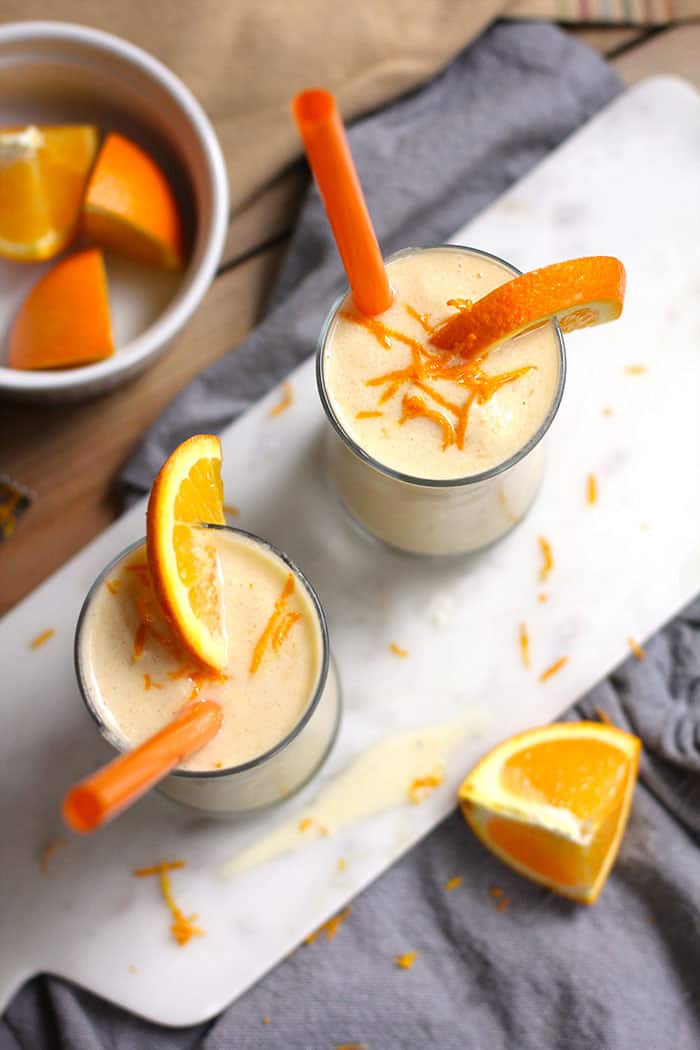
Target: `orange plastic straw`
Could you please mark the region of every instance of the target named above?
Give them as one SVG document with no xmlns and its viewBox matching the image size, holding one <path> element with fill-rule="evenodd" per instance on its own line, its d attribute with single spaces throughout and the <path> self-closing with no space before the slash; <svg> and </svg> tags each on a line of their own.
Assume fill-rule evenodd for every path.
<svg viewBox="0 0 700 1050">
<path fill-rule="evenodd" d="M 198 750 L 216 735 L 222 725 L 222 712 L 218 703 L 203 699 L 190 705 L 167 726 L 134 750 L 119 757 L 73 787 L 64 798 L 62 810 L 64 822 L 73 830 L 80 833 L 91 832 L 106 823 L 139 798 L 183 760 Z"/>
<path fill-rule="evenodd" d="M 392 294 L 381 253 L 348 145 L 344 127 L 333 95 L 326 90 L 312 89 L 297 94 L 292 101 L 292 111 L 304 145 L 308 161 L 316 180 L 352 292 L 355 305 L 363 315 L 373 316 L 387 310 L 392 301 Z"/>
</svg>

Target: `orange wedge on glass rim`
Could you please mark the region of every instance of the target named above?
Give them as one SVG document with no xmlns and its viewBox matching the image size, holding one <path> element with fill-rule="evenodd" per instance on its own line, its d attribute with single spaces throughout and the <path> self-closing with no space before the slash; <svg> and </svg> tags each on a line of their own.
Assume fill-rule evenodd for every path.
<svg viewBox="0 0 700 1050">
<path fill-rule="evenodd" d="M 493 853 L 521 874 L 563 896 L 589 905 L 595 902 L 615 860 L 628 819 L 637 773 L 640 748 L 640 739 L 617 728 L 596 722 L 558 723 L 517 735 L 495 747 L 472 771 L 459 788 L 459 799 L 463 814 L 474 832 Z"/>
<path fill-rule="evenodd" d="M 219 438 L 209 435 L 195 435 L 179 445 L 163 465 L 151 489 L 147 512 L 147 554 L 155 593 L 181 644 L 196 658 L 209 667 L 220 670 L 227 664 L 227 650 L 221 572 L 215 547 L 207 539 L 207 531 L 203 524 L 225 524 L 221 470 L 222 453 Z"/>
<path fill-rule="evenodd" d="M 626 280 L 624 265 L 615 257 L 597 256 L 570 260 L 528 272 L 510 280 L 475 302 L 464 303 L 455 314 L 435 327 L 429 340 L 435 346 L 469 356 L 478 356 L 497 344 L 550 320 L 555 319 L 564 333 L 618 319 L 623 309 Z"/>
<path fill-rule="evenodd" d="M 72 238 L 79 222 L 81 205 L 87 179 L 97 149 L 97 130 L 93 125 L 30 126 L 0 131 L 0 255 L 19 261 L 33 261 L 49 259 L 62 250 Z"/>
<path fill-rule="evenodd" d="M 104 141 L 88 183 L 84 201 L 83 228 L 89 237 L 103 247 L 151 265 L 178 270 L 183 264 L 183 233 L 176 199 L 164 173 L 152 157 L 132 141 L 117 133 L 110 133 Z"/>
<path fill-rule="evenodd" d="M 89 249 L 69 256 L 56 264 L 35 284 L 19 310 L 9 334 L 9 365 L 14 368 L 34 370 L 74 367 L 96 362 L 112 355 L 114 351 L 105 270 L 101 253 L 96 249 Z"/>
</svg>

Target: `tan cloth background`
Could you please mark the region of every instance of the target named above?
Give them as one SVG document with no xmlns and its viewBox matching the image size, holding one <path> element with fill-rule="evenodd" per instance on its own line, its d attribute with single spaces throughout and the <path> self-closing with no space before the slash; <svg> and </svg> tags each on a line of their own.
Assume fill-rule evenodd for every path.
<svg viewBox="0 0 700 1050">
<path fill-rule="evenodd" d="M 486 25 L 506 3 L 499 0 L 345 0 L 114 0 L 0 0 L 0 20 L 54 19 L 79 22 L 116 33 L 153 53 L 182 77 L 206 109 L 217 130 L 227 160 L 234 212 L 301 152 L 288 109 L 289 98 L 302 87 L 323 85 L 338 93 L 344 115 L 351 116 L 370 109 L 428 79 Z"/>
</svg>

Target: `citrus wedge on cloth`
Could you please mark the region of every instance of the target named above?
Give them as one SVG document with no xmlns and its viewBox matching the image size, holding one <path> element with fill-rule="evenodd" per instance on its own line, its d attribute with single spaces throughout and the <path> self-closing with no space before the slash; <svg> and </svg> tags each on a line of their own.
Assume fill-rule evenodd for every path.
<svg viewBox="0 0 700 1050">
<path fill-rule="evenodd" d="M 459 788 L 459 800 L 465 818 L 481 841 L 508 865 L 525 876 L 568 898 L 590 904 L 595 902 L 616 857 L 629 814 L 637 773 L 640 743 L 636 737 L 617 728 L 594 722 L 559 723 L 519 734 L 497 746 L 472 771 Z"/>
<path fill-rule="evenodd" d="M 116 133 L 110 133 L 105 140 L 90 178 L 85 197 L 83 224 L 85 232 L 101 246 L 151 265 L 178 270 L 182 265 L 182 228 L 176 200 L 164 173 L 152 158 L 132 141 Z"/>
<path fill-rule="evenodd" d="M 23 128 L 0 130 L 0 255 L 19 261 L 33 261 L 49 259 L 62 250 L 71 239 L 77 228 L 84 190 L 97 147 L 97 129 L 91 125 L 72 125 L 45 127 L 29 126 Z"/>
<path fill-rule="evenodd" d="M 614 257 L 599 256 L 574 259 L 534 270 L 512 279 L 473 303 L 467 302 L 453 315 L 435 327 L 430 338 L 432 345 L 469 356 L 477 356 L 495 345 L 549 320 L 557 320 L 563 332 L 613 321 L 619 317 L 623 307 L 626 279 L 624 265 Z"/>
<path fill-rule="evenodd" d="M 217 436 L 195 435 L 179 445 L 165 462 L 153 484 L 147 510 L 147 549 L 149 566 L 155 591 L 162 607 L 183 646 L 205 665 L 220 670 L 227 664 L 227 647 L 223 601 L 223 589 L 217 552 L 201 524 L 225 524 L 221 470 L 221 445 Z"/>
<path fill-rule="evenodd" d="M 114 353 L 106 278 L 102 256 L 98 249 L 89 249 L 70 256 L 58 262 L 33 287 L 17 314 L 9 334 L 9 363 L 11 367 L 30 370 L 74 367 L 100 361 Z"/>
</svg>

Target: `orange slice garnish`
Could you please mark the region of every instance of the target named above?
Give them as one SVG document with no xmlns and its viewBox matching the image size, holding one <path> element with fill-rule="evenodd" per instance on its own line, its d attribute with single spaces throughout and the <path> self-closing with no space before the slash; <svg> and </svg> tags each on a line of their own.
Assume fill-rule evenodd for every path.
<svg viewBox="0 0 700 1050">
<path fill-rule="evenodd" d="M 47 127 L 30 126 L 0 131 L 0 255 L 18 261 L 33 261 L 49 259 L 62 250 L 76 233 L 84 190 L 97 147 L 97 129 L 91 125 L 71 125 Z"/>
<path fill-rule="evenodd" d="M 114 353 L 105 271 L 101 253 L 94 248 L 68 257 L 57 264 L 36 283 L 25 300 L 11 328 L 9 339 L 9 365 L 19 369 L 54 369 L 83 365 L 104 359 Z"/>
<path fill-rule="evenodd" d="M 433 329 L 430 340 L 434 346 L 463 354 L 470 357 L 480 355 L 493 346 L 552 319 L 557 320 L 563 332 L 613 321 L 621 315 L 624 299 L 626 278 L 624 266 L 617 258 L 601 256 L 569 260 L 526 273 L 507 282 L 475 302 L 461 302 L 457 312 Z"/>
<path fill-rule="evenodd" d="M 183 238 L 181 222 L 175 197 L 163 172 L 153 159 L 135 143 L 116 133 L 110 133 L 104 142 L 88 184 L 85 199 L 83 222 L 85 232 L 100 245 L 148 264 L 169 269 L 179 269 L 183 263 Z"/>
<path fill-rule="evenodd" d="M 154 589 L 162 608 L 183 646 L 204 664 L 221 671 L 227 663 L 227 640 L 225 627 L 222 580 L 217 552 L 203 524 L 225 524 L 221 470 L 221 446 L 218 437 L 198 434 L 179 445 L 162 467 L 152 487 L 147 512 L 147 544 L 148 560 Z"/>
<path fill-rule="evenodd" d="M 638 738 L 612 726 L 591 722 L 559 723 L 517 735 L 496 747 L 474 768 L 458 790 L 463 814 L 477 836 L 505 863 L 527 877 L 568 898 L 589 904 L 594 903 L 609 873 L 619 848 L 628 818 L 636 779 L 640 747 Z"/>
</svg>

